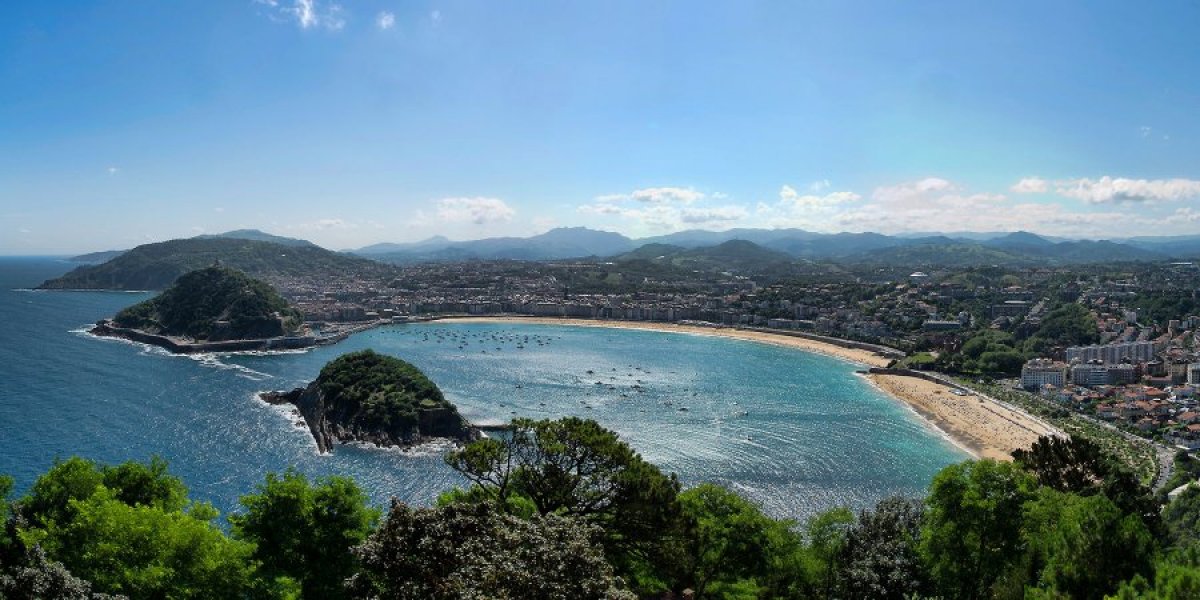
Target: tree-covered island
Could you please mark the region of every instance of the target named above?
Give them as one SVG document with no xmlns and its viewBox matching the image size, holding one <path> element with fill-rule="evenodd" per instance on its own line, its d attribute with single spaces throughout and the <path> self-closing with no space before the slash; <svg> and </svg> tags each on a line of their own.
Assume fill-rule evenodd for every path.
<svg viewBox="0 0 1200 600">
<path fill-rule="evenodd" d="M 323 367 L 317 379 L 305 387 L 286 392 L 269 392 L 262 394 L 263 400 L 275 404 L 289 403 L 295 405 L 307 423 L 321 452 L 328 452 L 336 442 L 360 441 L 380 446 L 410 446 L 436 437 L 467 441 L 478 438 L 478 431 L 463 419 L 453 404 L 446 400 L 439 388 L 418 369 L 405 361 L 368 350 L 342 355 Z"/>
<path fill-rule="evenodd" d="M 157 296 L 124 309 L 110 320 L 100 322 L 92 332 L 101 335 L 111 335 L 159 345 L 175 352 L 252 349 L 257 348 L 223 347 L 231 343 L 299 336 L 304 316 L 267 284 L 234 269 L 215 265 L 185 274 Z"/>
</svg>

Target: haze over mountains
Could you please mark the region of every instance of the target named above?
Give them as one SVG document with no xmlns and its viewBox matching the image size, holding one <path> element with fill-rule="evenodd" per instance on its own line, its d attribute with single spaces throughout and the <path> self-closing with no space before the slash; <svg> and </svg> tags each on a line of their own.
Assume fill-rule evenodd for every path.
<svg viewBox="0 0 1200 600">
<path fill-rule="evenodd" d="M 1148 237 L 1111 241 L 1053 239 L 1026 232 L 907 236 L 893 236 L 874 233 L 819 233 L 796 229 L 734 229 L 723 231 L 689 230 L 653 237 L 634 239 L 615 233 L 577 227 L 555 229 L 528 238 L 506 237 L 454 242 L 442 236 L 408 244 L 376 244 L 348 252 L 384 262 L 400 264 L 416 262 L 480 259 L 548 260 L 587 257 L 606 257 L 626 254 L 649 244 L 659 244 L 682 249 L 710 247 L 734 240 L 742 240 L 797 258 L 897 263 L 901 262 L 963 264 L 986 263 L 1011 264 L 1051 263 L 1084 263 L 1129 260 L 1160 260 L 1200 256 L 1200 236 Z"/>
<path fill-rule="evenodd" d="M 529 238 L 507 237 L 455 242 L 440 236 L 409 244 L 378 244 L 347 252 L 334 252 L 303 240 L 272 235 L 256 230 L 242 230 L 142 245 L 131 250 L 92 253 L 71 259 L 85 264 L 62 277 L 42 284 L 46 289 L 162 289 L 184 273 L 219 261 L 257 277 L 341 275 L 349 273 L 380 273 L 394 265 L 436 261 L 602 259 L 627 263 L 639 260 L 686 269 L 789 273 L 804 263 L 822 261 L 920 268 L 974 266 L 978 265 L 1027 266 L 1200 259 L 1200 236 L 1137 238 L 1119 241 L 1072 240 L 1056 241 L 1024 231 L 969 239 L 957 236 L 933 235 L 912 238 L 871 233 L 824 234 L 795 229 L 735 229 L 719 232 L 694 230 L 635 240 L 616 233 L 580 228 L 558 228 Z"/>
</svg>

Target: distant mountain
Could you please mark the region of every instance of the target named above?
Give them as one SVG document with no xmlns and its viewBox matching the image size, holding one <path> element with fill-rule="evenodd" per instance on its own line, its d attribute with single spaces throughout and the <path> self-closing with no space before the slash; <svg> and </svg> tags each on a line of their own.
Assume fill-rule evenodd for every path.
<svg viewBox="0 0 1200 600">
<path fill-rule="evenodd" d="M 151 290 L 164 289 L 181 275 L 197 269 L 210 266 L 219 261 L 222 265 L 240 270 L 253 277 L 267 279 L 286 276 L 340 276 L 349 273 L 384 273 L 390 270 L 387 266 L 367 259 L 340 254 L 312 245 L 288 246 L 270 242 L 218 237 L 184 239 L 141 245 L 103 264 L 81 266 L 59 278 L 44 282 L 40 287 L 44 289 L 84 289 Z"/>
<path fill-rule="evenodd" d="M 1200 259 L 1200 235 L 1191 235 L 1187 236 L 1145 237 L 1137 237 L 1118 241 L 1126 245 L 1180 259 Z"/>
<path fill-rule="evenodd" d="M 545 233 L 527 238 L 509 237 L 490 238 L 470 241 L 452 242 L 441 236 L 410 244 L 377 244 L 351 251 L 355 254 L 386 262 L 401 264 L 426 261 L 489 260 L 505 259 L 522 260 L 550 260 L 596 256 L 609 256 L 629 251 L 636 245 L 628 238 L 620 234 L 581 227 L 553 229 Z"/>
<path fill-rule="evenodd" d="M 125 250 L 109 250 L 84 254 L 67 259 L 71 262 L 89 264 L 100 264 L 108 261 L 128 251 Z"/>
<path fill-rule="evenodd" d="M 455 243 L 445 237 L 438 235 L 421 241 L 408 243 L 380 243 L 349 251 L 351 253 L 366 256 L 408 252 L 414 250 L 433 251 L 443 249 Z"/>
<path fill-rule="evenodd" d="M 269 234 L 256 229 L 241 229 L 218 234 L 203 234 L 195 237 L 195 239 L 216 239 L 220 238 L 229 239 L 236 239 L 256 241 L 269 242 L 287 246 L 301 246 L 316 247 L 316 245 L 306 240 L 285 237 Z"/>
<path fill-rule="evenodd" d="M 613 262 L 626 263 L 637 261 L 653 263 L 665 267 L 692 271 L 719 272 L 726 271 L 741 274 L 753 274 L 784 275 L 798 270 L 801 261 L 785 253 L 770 249 L 746 240 L 730 240 L 714 246 L 690 248 L 659 243 L 646 244 L 628 253 L 614 257 Z"/>
<path fill-rule="evenodd" d="M 790 242 L 816 240 L 826 235 L 798 229 L 758 229 L 738 228 L 718 232 L 702 230 L 688 230 L 665 235 L 650 237 L 638 240 L 639 243 L 661 243 L 691 248 L 716 245 L 733 240 L 746 240 L 762 246 L 772 247 L 776 244 L 786 244 Z"/>
</svg>

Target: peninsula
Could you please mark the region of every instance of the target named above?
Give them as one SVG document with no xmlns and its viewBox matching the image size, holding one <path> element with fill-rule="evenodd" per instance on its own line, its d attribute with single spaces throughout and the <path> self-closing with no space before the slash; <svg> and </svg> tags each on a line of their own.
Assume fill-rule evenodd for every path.
<svg viewBox="0 0 1200 600">
<path fill-rule="evenodd" d="M 295 348 L 315 345 L 320 339 L 301 334 L 303 316 L 268 285 L 234 269 L 218 266 L 211 266 L 185 274 L 158 296 L 125 309 L 110 320 L 101 321 L 90 331 L 97 335 L 119 337 L 157 345 L 177 353 Z"/>
<path fill-rule="evenodd" d="M 408 447 L 439 437 L 465 442 L 479 438 L 479 431 L 464 419 L 453 404 L 446 400 L 439 388 L 416 367 L 400 359 L 379 354 L 369 349 L 344 355 L 326 364 L 316 379 L 307 386 L 289 391 L 267 392 L 259 395 L 264 401 L 273 404 L 294 404 L 304 418 L 321 453 L 330 452 L 333 444 L 358 441 L 385 447 Z"/>
</svg>

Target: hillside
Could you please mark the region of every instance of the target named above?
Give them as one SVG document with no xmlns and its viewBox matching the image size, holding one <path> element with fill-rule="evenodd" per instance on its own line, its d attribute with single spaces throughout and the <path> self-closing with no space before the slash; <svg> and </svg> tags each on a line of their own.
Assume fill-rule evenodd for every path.
<svg viewBox="0 0 1200 600">
<path fill-rule="evenodd" d="M 153 334 L 192 338 L 199 341 L 216 341 L 271 338 L 296 332 L 302 322 L 302 315 L 294 309 L 268 285 L 230 268 L 213 266 L 188 273 L 178 279 L 158 296 L 122 310 L 112 320 L 119 327 L 139 330 Z"/>
<path fill-rule="evenodd" d="M 256 241 L 270 242 L 286 246 L 299 247 L 316 247 L 316 245 L 306 240 L 274 235 L 255 229 L 241 229 L 218 234 L 204 234 L 196 236 L 194 239 L 236 239 Z"/>
<path fill-rule="evenodd" d="M 326 364 L 317 378 L 306 387 L 286 392 L 273 392 L 262 395 L 264 400 L 271 403 L 291 403 L 297 407 L 307 423 L 321 451 L 326 453 L 337 442 L 360 441 L 382 446 L 408 446 L 436 437 L 468 441 L 479 435 L 461 416 L 454 405 L 446 400 L 439 388 L 417 368 L 401 359 L 378 354 L 370 349 L 344 355 Z"/>
<path fill-rule="evenodd" d="M 285 246 L 270 242 L 225 238 L 191 238 L 141 245 L 103 264 L 81 266 L 62 276 L 42 283 L 41 289 L 161 290 L 185 273 L 219 262 L 258 278 L 286 276 L 338 276 L 350 273 L 381 273 L 391 270 L 384 265 L 365 259 L 340 254 L 314 246 Z"/>
<path fill-rule="evenodd" d="M 594 230 L 583 227 L 553 229 L 545 233 L 526 238 L 502 237 L 457 242 L 438 236 L 419 242 L 408 244 L 377 244 L 352 251 L 358 255 L 395 264 L 435 261 L 456 261 L 476 259 L 549 260 L 595 256 L 609 256 L 625 252 L 633 248 L 634 244 L 629 238 L 616 233 Z"/>
</svg>

